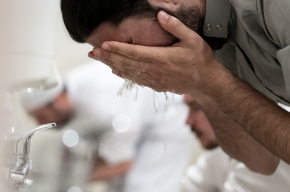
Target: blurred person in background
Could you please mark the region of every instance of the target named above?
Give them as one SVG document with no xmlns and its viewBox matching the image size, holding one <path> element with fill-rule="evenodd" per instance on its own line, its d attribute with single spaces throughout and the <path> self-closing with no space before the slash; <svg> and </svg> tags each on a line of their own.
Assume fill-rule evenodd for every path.
<svg viewBox="0 0 290 192">
<path fill-rule="evenodd" d="M 182 96 L 172 94 L 168 95 L 170 99 L 162 93 L 153 93 L 150 88 L 139 89 L 135 87 L 137 92 L 119 89 L 123 86 L 123 80 L 117 77 L 112 77 L 110 69 L 99 62 L 94 61 L 88 64 L 83 65 L 69 72 L 66 76 L 64 83 L 54 90 L 25 95 L 23 99 L 23 105 L 36 120 L 40 124 L 56 122 L 62 130 L 58 137 L 43 142 L 44 147 L 40 147 L 36 159 L 42 156 L 45 162 L 49 160 L 47 152 L 56 154 L 56 150 L 61 158 L 61 162 L 58 166 L 50 168 L 46 172 L 57 169 L 57 171 L 66 173 L 62 178 L 76 177 L 63 186 L 62 181 L 54 191 L 64 191 L 74 184 L 78 177 L 77 174 L 72 174 L 75 162 L 69 163 L 71 159 L 82 158 L 86 155 L 79 151 L 88 151 L 95 156 L 96 161 L 89 165 L 90 172 L 89 181 L 97 181 L 104 180 L 109 181 L 106 191 L 111 192 L 137 192 L 158 192 L 162 191 L 175 192 L 180 189 L 180 180 L 191 158 L 194 145 L 194 140 L 188 126 L 184 123 L 188 110 L 182 101 Z M 67 130 L 76 130 L 85 143 L 83 148 L 79 143 L 76 147 L 70 148 L 63 145 L 61 138 Z M 123 130 L 122 125 L 118 126 L 114 122 L 121 115 L 125 115 L 131 126 L 129 130 Z M 53 144 L 58 143 L 51 151 L 46 149 Z M 126 124 L 126 119 L 120 122 Z M 41 167 L 47 167 L 48 163 L 42 163 L 46 165 Z M 82 162 L 88 165 L 88 161 Z"/>
<path fill-rule="evenodd" d="M 256 173 L 250 170 L 242 163 L 232 158 L 228 155 L 219 147 L 213 130 L 207 118 L 199 104 L 195 101 L 191 95 L 187 94 L 184 97 L 184 102 L 188 105 L 190 110 L 186 122 L 191 128 L 196 135 L 202 145 L 206 150 L 198 159 L 196 164 L 188 168 L 185 176 L 182 180 L 183 187 L 182 192 L 250 192 L 259 192 L 257 191 L 270 192 L 277 191 L 282 192 L 288 192 L 290 187 L 289 181 L 290 177 L 290 167 L 285 162 L 281 161 L 275 173 L 271 177 Z"/>
<path fill-rule="evenodd" d="M 125 174 L 129 169 L 134 157 L 136 142 L 139 136 L 138 105 L 131 99 L 123 97 L 119 99 L 117 95 L 118 90 L 123 84 L 123 80 L 117 77 L 104 79 L 110 72 L 109 68 L 100 64 L 99 62 L 91 62 L 75 69 L 69 72 L 66 76 L 64 82 L 55 89 L 48 90 L 31 93 L 25 93 L 22 97 L 22 103 L 31 116 L 34 117 L 38 124 L 43 124 L 55 122 L 58 125 L 56 129 L 60 130 L 57 136 L 43 139 L 41 145 L 35 153 L 37 155 L 34 159 L 39 162 L 37 165 L 38 170 L 49 174 L 54 170 L 54 175 L 60 174 L 60 178 L 55 177 L 53 184 L 50 183 L 47 191 L 67 191 L 70 186 L 77 185 L 73 182 L 77 179 L 78 171 L 74 172 L 77 159 L 84 159 L 91 155 L 95 159 L 92 163 L 89 160 L 83 161 L 83 170 L 87 168 L 90 173 L 83 179 L 81 173 L 78 179 L 84 182 L 88 181 L 109 181 L 109 189 L 111 184 L 118 188 L 123 186 L 117 186 L 114 180 L 118 180 L 118 176 Z M 77 146 L 70 147 L 63 141 L 65 133 L 70 130 L 76 131 L 80 137 L 80 141 Z M 124 131 L 122 123 L 129 124 Z M 71 180 L 73 181 L 58 182 L 63 179 Z M 125 123 L 119 117 L 125 117 Z M 118 123 L 114 126 L 114 121 Z M 42 180 L 46 182 L 47 178 Z"/>
<path fill-rule="evenodd" d="M 180 190 L 181 186 L 180 180 L 182 177 L 192 158 L 196 158 L 200 153 L 200 147 L 191 132 L 189 127 L 185 123 L 188 110 L 186 106 L 182 101 L 183 96 L 170 93 L 167 93 L 167 99 L 164 93 L 152 93 L 152 90 L 148 88 L 139 89 L 138 101 L 145 105 L 142 108 L 142 115 L 144 123 L 142 123 L 142 132 L 135 159 L 127 175 L 127 185 L 125 191 L 128 192 L 176 192 Z"/>
</svg>

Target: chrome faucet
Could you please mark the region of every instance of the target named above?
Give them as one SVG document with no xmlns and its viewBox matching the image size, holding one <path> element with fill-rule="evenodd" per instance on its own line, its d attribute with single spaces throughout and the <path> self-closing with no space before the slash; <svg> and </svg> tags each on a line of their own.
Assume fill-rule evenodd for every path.
<svg viewBox="0 0 290 192">
<path fill-rule="evenodd" d="M 31 162 L 33 162 L 29 159 L 30 147 L 30 142 L 31 138 L 34 134 L 44 130 L 56 127 L 56 123 L 50 123 L 52 124 L 47 124 L 39 126 L 35 128 L 19 134 L 13 135 L 5 141 L 5 148 L 4 146 L 5 151 L 4 156 L 5 154 L 4 161 L 1 165 L 1 172 L 5 180 L 11 184 L 15 191 L 20 191 L 21 188 L 24 188 L 25 185 L 28 185 L 32 182 L 27 179 L 29 171 L 32 167 Z"/>
</svg>

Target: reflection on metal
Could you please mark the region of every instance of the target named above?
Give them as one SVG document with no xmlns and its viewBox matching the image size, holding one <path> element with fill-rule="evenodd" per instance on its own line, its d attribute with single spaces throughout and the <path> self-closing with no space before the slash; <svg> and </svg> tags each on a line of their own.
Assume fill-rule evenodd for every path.
<svg viewBox="0 0 290 192">
<path fill-rule="evenodd" d="M 52 124 L 47 124 L 39 126 L 35 128 L 19 134 L 14 135 L 8 138 L 4 143 L 6 152 L 3 164 L 1 168 L 1 174 L 17 191 L 24 187 L 24 185 L 30 184 L 33 182 L 27 179 L 27 176 L 31 167 L 31 162 L 29 159 L 30 146 L 30 142 L 31 138 L 34 134 L 44 130 L 56 127 L 56 123 L 50 123 Z"/>
</svg>

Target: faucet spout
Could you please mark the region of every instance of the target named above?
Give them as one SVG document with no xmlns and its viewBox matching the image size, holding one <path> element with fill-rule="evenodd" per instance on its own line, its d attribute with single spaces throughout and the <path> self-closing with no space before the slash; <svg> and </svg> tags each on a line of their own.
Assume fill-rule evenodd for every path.
<svg viewBox="0 0 290 192">
<path fill-rule="evenodd" d="M 31 138 L 34 134 L 57 126 L 56 125 L 55 123 L 51 123 L 49 124 L 41 125 L 35 128 L 19 134 L 17 134 L 7 139 L 7 146 L 11 155 L 20 156 L 28 156 L 28 155 L 30 151 L 30 142 Z"/>
<path fill-rule="evenodd" d="M 26 184 L 27 177 L 29 172 L 29 170 L 31 167 L 31 161 L 29 160 L 30 146 L 30 142 L 31 138 L 35 133 L 55 127 L 56 127 L 56 123 L 51 123 L 49 124 L 45 124 L 19 134 L 14 135 L 8 138 L 5 142 L 6 142 L 7 155 L 7 160 L 4 166 L 5 167 L 1 167 L 2 173 L 8 182 L 9 180 L 12 185 L 13 185 L 15 189 L 19 190 L 20 188 Z"/>
</svg>

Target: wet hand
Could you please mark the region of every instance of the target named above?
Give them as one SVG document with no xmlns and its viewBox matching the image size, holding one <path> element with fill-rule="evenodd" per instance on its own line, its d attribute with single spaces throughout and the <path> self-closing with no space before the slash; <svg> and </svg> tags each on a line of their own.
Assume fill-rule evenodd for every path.
<svg viewBox="0 0 290 192">
<path fill-rule="evenodd" d="M 111 67 L 113 71 L 113 73 L 121 77 L 132 81 L 140 85 L 149 87 L 159 92 L 163 92 L 168 91 L 180 94 L 191 93 L 202 88 L 203 82 L 210 75 L 210 72 L 217 63 L 213 55 L 212 49 L 209 46 L 199 35 L 187 27 L 177 19 L 169 15 L 162 11 L 158 12 L 158 20 L 161 26 L 175 37 L 179 39 L 179 42 L 169 47 L 150 47 L 117 42 L 112 41 L 103 43 L 102 48 L 98 48 L 89 53 L 89 57 L 99 60 Z"/>
</svg>

